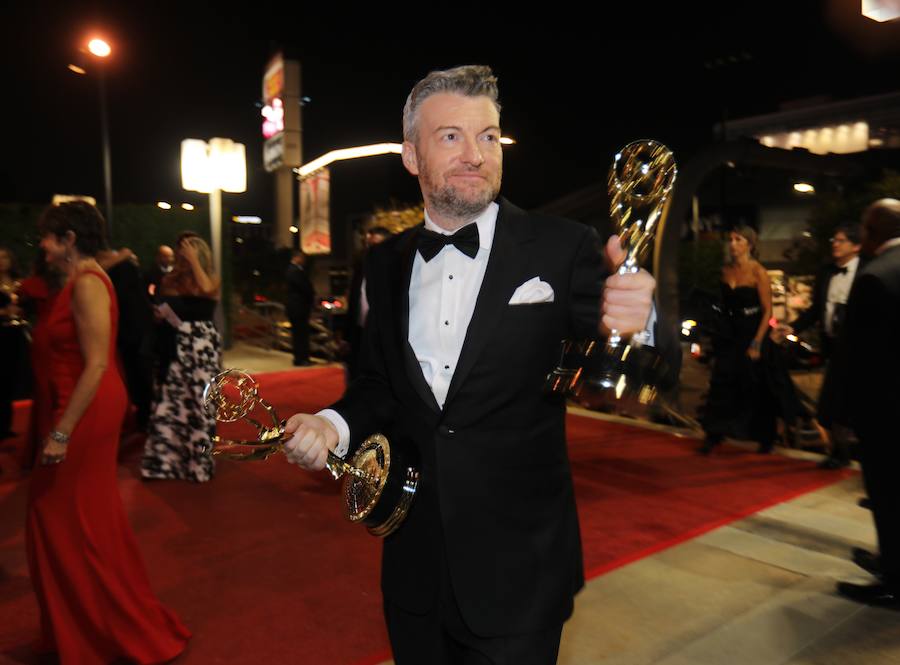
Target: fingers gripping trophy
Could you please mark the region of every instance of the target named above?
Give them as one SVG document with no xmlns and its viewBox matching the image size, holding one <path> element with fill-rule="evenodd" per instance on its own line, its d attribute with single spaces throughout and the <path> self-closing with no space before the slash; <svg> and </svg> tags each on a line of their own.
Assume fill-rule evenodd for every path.
<svg viewBox="0 0 900 665">
<path fill-rule="evenodd" d="M 588 408 L 597 408 L 623 400 L 636 401 L 645 404 L 653 402 L 657 396 L 656 381 L 663 373 L 662 358 L 652 350 L 644 348 L 649 334 L 645 331 L 636 333 L 627 341 L 618 330 L 612 330 L 604 343 L 596 340 L 564 341 L 559 366 L 548 376 L 547 389 L 552 392 L 565 394 Z M 629 144 L 616 154 L 609 175 L 610 215 L 626 256 L 616 270 L 618 274 L 636 273 L 652 247 L 678 172 L 673 154 L 664 144 L 649 140 L 640 140 Z"/>
<path fill-rule="evenodd" d="M 371 534 L 381 537 L 387 536 L 398 528 L 408 513 L 418 485 L 419 473 L 414 467 L 408 465 L 401 451 L 393 450 L 387 438 L 380 434 L 374 434 L 365 440 L 348 462 L 328 451 L 325 466 L 336 480 L 343 478 L 342 494 L 344 499 L 347 518 L 352 522 L 362 522 Z M 212 439 L 212 454 L 236 461 L 264 460 L 276 453 L 284 451 L 284 442 L 291 437 L 286 432 L 286 422 L 279 418 L 273 406 L 260 397 L 258 382 L 246 372 L 236 369 L 228 369 L 214 377 L 207 385 L 204 392 L 204 405 L 219 423 L 233 423 L 241 420 L 252 425 L 257 431 L 257 438 L 252 440 L 224 438 L 217 433 Z"/>
</svg>

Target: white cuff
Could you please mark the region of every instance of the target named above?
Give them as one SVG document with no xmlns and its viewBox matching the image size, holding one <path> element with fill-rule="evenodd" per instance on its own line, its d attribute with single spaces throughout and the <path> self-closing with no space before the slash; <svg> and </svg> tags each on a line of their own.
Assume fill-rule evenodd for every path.
<svg viewBox="0 0 900 665">
<path fill-rule="evenodd" d="M 655 302 L 653 302 L 651 306 L 651 311 L 647 322 L 643 331 L 638 332 L 635 336 L 642 346 L 655 346 L 655 341 L 654 330 L 657 320 L 657 312 Z"/>
<path fill-rule="evenodd" d="M 347 453 L 349 449 L 350 439 L 350 433 L 349 426 L 344 418 L 336 411 L 332 409 L 324 409 L 315 414 L 327 420 L 334 426 L 338 433 L 339 439 L 337 444 L 333 452 L 336 456 L 343 458 Z"/>
</svg>

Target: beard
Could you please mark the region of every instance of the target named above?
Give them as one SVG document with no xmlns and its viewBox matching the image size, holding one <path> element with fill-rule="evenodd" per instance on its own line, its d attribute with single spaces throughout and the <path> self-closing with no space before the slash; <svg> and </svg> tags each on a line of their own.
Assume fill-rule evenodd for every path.
<svg viewBox="0 0 900 665">
<path fill-rule="evenodd" d="M 502 171 L 498 170 L 495 180 L 487 179 L 485 188 L 475 191 L 465 193 L 447 182 L 439 184 L 431 171 L 423 171 L 420 176 L 422 188 L 435 212 L 443 216 L 468 221 L 478 216 L 499 194 Z"/>
</svg>

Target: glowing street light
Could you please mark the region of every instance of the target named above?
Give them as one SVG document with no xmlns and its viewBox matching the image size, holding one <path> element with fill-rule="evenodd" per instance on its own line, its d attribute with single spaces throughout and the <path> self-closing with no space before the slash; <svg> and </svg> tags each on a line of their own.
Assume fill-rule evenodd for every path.
<svg viewBox="0 0 900 665">
<path fill-rule="evenodd" d="M 187 190 L 209 194 L 210 226 L 214 266 L 221 285 L 222 274 L 222 205 L 221 192 L 240 193 L 246 191 L 246 151 L 244 145 L 225 138 L 212 138 L 208 142 L 196 139 L 184 139 L 181 144 L 181 161 L 182 187 Z M 224 331 L 224 322 L 220 300 L 216 310 L 216 322 L 220 330 Z"/>
<path fill-rule="evenodd" d="M 111 47 L 107 42 L 100 38 L 94 38 L 89 41 L 88 45 L 88 49 L 90 53 L 98 57 L 105 58 L 111 54 Z"/>
<path fill-rule="evenodd" d="M 106 217 L 108 234 L 112 237 L 113 227 L 112 187 L 111 180 L 111 159 L 109 135 L 108 109 L 105 80 L 105 60 L 111 55 L 112 49 L 108 42 L 98 37 L 93 37 L 87 44 L 87 51 L 96 58 L 96 69 L 100 102 L 102 152 L 105 196 L 106 202 Z M 69 64 L 67 69 L 79 75 L 84 75 L 88 72 L 84 67 L 74 64 Z"/>
</svg>

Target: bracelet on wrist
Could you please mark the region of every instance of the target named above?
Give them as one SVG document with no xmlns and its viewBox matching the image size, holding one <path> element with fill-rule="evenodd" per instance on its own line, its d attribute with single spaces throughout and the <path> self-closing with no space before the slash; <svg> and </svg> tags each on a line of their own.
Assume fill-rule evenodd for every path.
<svg viewBox="0 0 900 665">
<path fill-rule="evenodd" d="M 52 430 L 47 437 L 58 443 L 64 445 L 68 444 L 70 440 L 70 435 L 69 435 L 57 430 Z"/>
</svg>

